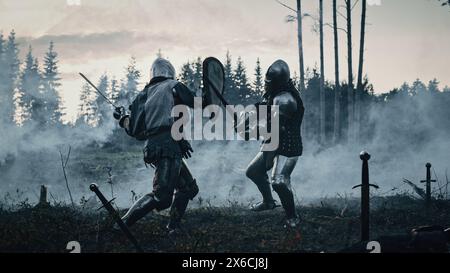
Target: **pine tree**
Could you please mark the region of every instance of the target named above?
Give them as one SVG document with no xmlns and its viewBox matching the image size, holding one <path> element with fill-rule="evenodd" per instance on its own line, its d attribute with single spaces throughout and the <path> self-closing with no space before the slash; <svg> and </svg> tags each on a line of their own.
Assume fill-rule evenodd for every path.
<svg viewBox="0 0 450 273">
<path fill-rule="evenodd" d="M 42 93 L 41 86 L 42 79 L 39 70 L 38 60 L 34 58 L 32 54 L 32 50 L 31 45 L 27 54 L 25 60 L 24 68 L 20 76 L 18 89 L 20 97 L 19 101 L 19 105 L 21 108 L 21 122 L 31 121 L 30 120 L 35 122 L 41 126 L 45 126 L 47 119 L 45 115 L 45 101 Z"/>
<path fill-rule="evenodd" d="M 253 83 L 253 87 L 255 95 L 255 97 L 262 97 L 264 92 L 264 86 L 262 72 L 260 61 L 260 60 L 258 57 L 257 60 L 255 70 L 255 75 L 254 73 L 255 79 Z"/>
<path fill-rule="evenodd" d="M 226 58 L 225 66 L 224 67 L 225 85 L 224 96 L 228 101 L 230 103 L 234 103 L 235 97 L 235 88 L 233 78 L 234 78 L 232 64 L 232 59 L 229 51 L 227 51 Z"/>
<path fill-rule="evenodd" d="M 2 81 L 3 83 L 2 98 L 3 104 L 1 110 L 1 116 L 6 123 L 13 123 L 15 118 L 15 114 L 14 93 L 17 87 L 17 80 L 19 76 L 20 72 L 20 63 L 18 55 L 19 54 L 18 43 L 16 42 L 15 33 L 13 29 L 10 34 L 7 41 L 4 53 L 4 73 Z"/>
<path fill-rule="evenodd" d="M 130 105 L 135 97 L 139 93 L 138 87 L 141 76 L 141 72 L 137 69 L 136 64 L 136 58 L 132 57 L 129 64 L 126 68 L 126 75 L 124 80 L 122 81 L 121 88 L 119 95 L 119 100 L 120 104 L 125 105 Z"/>
<path fill-rule="evenodd" d="M 118 103 L 118 99 L 120 90 L 118 84 L 118 82 L 114 76 L 111 81 L 110 94 L 111 98 L 114 103 Z"/>
<path fill-rule="evenodd" d="M 100 126 L 104 124 L 108 118 L 109 117 L 108 113 L 110 112 L 111 108 L 104 98 L 98 95 L 96 95 L 95 106 L 96 113 L 95 114 L 97 123 L 96 125 Z M 103 74 L 99 79 L 99 83 L 97 87 L 99 91 L 112 99 L 112 97 L 109 91 L 109 80 L 107 75 Z"/>
<path fill-rule="evenodd" d="M 440 92 L 438 85 L 439 87 L 439 82 L 436 78 L 430 81 L 429 82 L 427 88 L 429 93 L 431 94 L 435 94 Z"/>
<path fill-rule="evenodd" d="M 44 58 L 43 85 L 43 92 L 45 100 L 45 104 L 47 119 L 49 120 L 49 124 L 60 124 L 64 115 L 63 113 L 64 109 L 62 105 L 62 101 L 60 95 L 59 97 L 58 88 L 61 86 L 60 81 L 61 79 L 59 75 L 58 68 L 58 54 L 54 50 L 54 43 L 50 42 L 49 48 Z"/>
<path fill-rule="evenodd" d="M 0 32 L 0 109 L 6 109 L 8 101 L 5 99 L 6 91 L 6 84 L 5 86 L 6 80 L 6 71 L 7 71 L 6 67 L 5 58 L 6 42 L 4 39 L 3 33 Z M 1 115 L 4 112 L 0 112 Z"/>
<path fill-rule="evenodd" d="M 195 87 L 194 72 L 191 65 L 189 61 L 187 63 L 183 64 L 179 77 L 181 82 L 186 85 L 186 86 L 192 90 L 194 90 Z"/>
<path fill-rule="evenodd" d="M 236 95 L 237 101 L 238 103 L 245 104 L 251 99 L 251 95 L 248 80 L 246 73 L 246 69 L 243 62 L 241 57 L 239 57 L 237 61 L 233 79 L 234 85 L 236 87 L 237 97 Z"/>
<path fill-rule="evenodd" d="M 411 94 L 414 95 L 422 95 L 426 93 L 427 89 L 426 85 L 421 81 L 418 79 L 415 80 L 410 90 Z"/>
<path fill-rule="evenodd" d="M 96 122 L 95 112 L 96 112 L 95 102 L 95 98 L 91 86 L 87 83 L 85 83 L 82 87 L 82 89 L 80 95 L 80 103 L 78 109 L 78 118 L 76 124 L 78 126 L 82 125 L 95 126 Z"/>
<path fill-rule="evenodd" d="M 5 43 L 4 36 L 2 32 L 0 32 L 0 92 L 4 90 L 3 86 L 4 84 L 6 66 L 5 65 Z M 0 94 L 1 96 L 1 92 Z"/>
<path fill-rule="evenodd" d="M 194 89 L 191 89 L 197 94 L 201 92 L 202 76 L 202 61 L 200 57 L 199 56 L 194 64 L 193 62 L 193 69 L 194 75 L 193 73 L 194 81 Z"/>
<path fill-rule="evenodd" d="M 408 83 L 404 82 L 398 91 L 400 95 L 405 96 L 409 95 L 410 93 L 410 87 Z"/>
<path fill-rule="evenodd" d="M 295 70 L 292 78 L 293 85 L 298 88 L 299 86 L 299 84 L 300 80 L 298 75 L 296 71 Z"/>
<path fill-rule="evenodd" d="M 162 50 L 160 49 L 158 49 L 157 55 L 156 53 L 157 58 L 163 58 Z"/>
</svg>

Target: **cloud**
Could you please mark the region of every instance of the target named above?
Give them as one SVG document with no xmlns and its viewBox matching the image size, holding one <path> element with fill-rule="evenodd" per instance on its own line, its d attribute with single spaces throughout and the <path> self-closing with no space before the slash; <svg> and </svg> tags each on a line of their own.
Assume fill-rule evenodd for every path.
<svg viewBox="0 0 450 273">
<path fill-rule="evenodd" d="M 129 31 L 118 31 L 116 32 L 84 34 L 58 35 L 45 35 L 37 38 L 27 37 L 22 37 L 17 40 L 22 46 L 31 45 L 36 48 L 40 48 L 47 47 L 51 40 L 54 42 L 60 56 L 66 60 L 76 63 L 84 62 L 86 60 L 95 58 L 96 59 L 108 58 L 120 54 L 124 54 L 124 48 L 129 54 L 136 53 L 137 56 L 143 47 L 148 47 L 152 45 L 156 47 L 161 44 L 168 45 L 180 43 L 180 38 L 174 35 L 167 35 L 159 33 L 148 33 L 142 34 Z"/>
</svg>

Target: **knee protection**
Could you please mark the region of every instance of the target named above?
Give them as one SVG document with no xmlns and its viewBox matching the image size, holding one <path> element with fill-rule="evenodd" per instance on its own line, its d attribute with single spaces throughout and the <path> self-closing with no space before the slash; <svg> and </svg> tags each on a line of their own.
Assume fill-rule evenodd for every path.
<svg viewBox="0 0 450 273">
<path fill-rule="evenodd" d="M 198 195 L 199 191 L 198 184 L 197 186 L 196 180 L 193 180 L 191 184 L 189 185 L 184 186 L 184 187 L 177 190 L 175 194 L 175 197 L 178 198 L 185 198 L 188 200 L 192 200 Z"/>
<path fill-rule="evenodd" d="M 277 192 L 277 193 L 282 192 L 291 192 L 290 179 L 291 178 L 287 178 L 283 175 L 278 175 L 272 179 L 272 186 L 273 190 Z"/>
<path fill-rule="evenodd" d="M 192 200 L 197 196 L 199 192 L 199 188 L 197 184 L 195 179 L 194 178 L 192 185 L 191 184 L 189 188 L 188 195 L 189 199 Z"/>
<path fill-rule="evenodd" d="M 290 184 L 290 180 L 285 178 L 285 177 L 281 175 L 276 177 L 273 181 L 272 186 L 273 190 L 277 193 L 279 197 L 288 219 L 294 218 L 296 216 L 294 199 L 292 190 L 291 189 Z"/>
<path fill-rule="evenodd" d="M 173 195 L 168 193 L 168 192 L 163 189 L 161 189 L 154 193 L 154 194 L 156 198 L 155 198 L 157 201 L 157 205 L 156 209 L 159 211 L 169 208 L 171 206 L 173 199 Z"/>
</svg>

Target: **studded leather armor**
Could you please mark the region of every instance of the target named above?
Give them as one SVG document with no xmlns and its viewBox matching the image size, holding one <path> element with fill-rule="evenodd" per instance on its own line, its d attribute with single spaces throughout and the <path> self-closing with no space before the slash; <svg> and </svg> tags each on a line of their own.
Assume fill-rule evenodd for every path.
<svg viewBox="0 0 450 273">
<path fill-rule="evenodd" d="M 287 90 L 278 93 L 275 97 L 268 100 L 269 105 L 279 105 L 280 118 L 279 122 L 280 126 L 279 139 L 279 146 L 277 150 L 277 155 L 289 157 L 301 156 L 303 151 L 301 132 L 301 126 L 305 110 L 299 93 L 292 84 Z M 268 118 L 268 124 L 270 127 L 270 118 Z"/>
</svg>

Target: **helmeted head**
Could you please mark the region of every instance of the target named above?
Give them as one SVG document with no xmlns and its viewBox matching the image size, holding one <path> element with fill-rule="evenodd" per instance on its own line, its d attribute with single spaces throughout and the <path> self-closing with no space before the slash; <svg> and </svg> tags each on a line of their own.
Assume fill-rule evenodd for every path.
<svg viewBox="0 0 450 273">
<path fill-rule="evenodd" d="M 284 87 L 289 83 L 290 79 L 290 70 L 288 65 L 285 61 L 281 60 L 277 60 L 269 67 L 266 73 L 265 78 L 265 95 L 269 95 L 281 91 L 280 89 Z"/>
<path fill-rule="evenodd" d="M 163 58 L 158 58 L 153 62 L 150 73 L 151 78 L 160 77 L 175 79 L 175 73 L 176 75 L 175 69 L 171 63 L 167 60 Z"/>
</svg>

